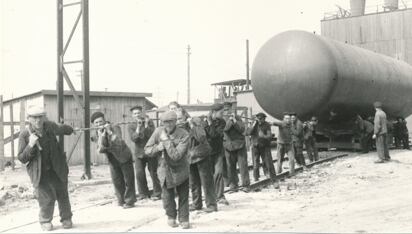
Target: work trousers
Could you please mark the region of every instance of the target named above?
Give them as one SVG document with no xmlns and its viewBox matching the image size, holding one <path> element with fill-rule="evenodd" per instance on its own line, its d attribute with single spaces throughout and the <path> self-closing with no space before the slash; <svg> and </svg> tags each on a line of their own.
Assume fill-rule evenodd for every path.
<svg viewBox="0 0 412 234">
<path fill-rule="evenodd" d="M 259 180 L 260 176 L 260 163 L 262 160 L 262 168 L 265 175 L 267 175 L 268 171 L 265 162 L 265 155 L 260 149 L 265 147 L 261 147 L 260 146 L 258 150 L 258 146 L 253 146 L 252 148 L 253 172 L 254 180 L 257 181 Z M 270 148 L 269 146 L 269 150 L 270 152 Z"/>
<path fill-rule="evenodd" d="M 287 153 L 289 165 L 289 171 L 291 175 L 293 175 L 295 171 L 295 158 L 294 154 L 295 154 L 291 143 L 285 143 L 287 144 L 282 143 L 278 143 L 277 148 L 277 173 L 281 173 L 282 171 L 282 165 L 285 153 L 286 155 Z"/>
<path fill-rule="evenodd" d="M 217 200 L 224 199 L 225 199 L 224 192 L 224 179 L 227 175 L 227 171 L 226 162 L 223 149 L 221 151 L 211 156 L 212 162 L 212 170 L 214 183 L 214 187 L 215 195 Z"/>
<path fill-rule="evenodd" d="M 247 154 L 246 147 L 242 147 L 240 150 L 232 151 L 225 150 L 225 154 L 226 158 L 228 172 L 229 186 L 232 190 L 238 187 L 239 178 L 238 177 L 236 167 L 238 163 L 241 177 L 241 184 L 243 187 L 247 187 L 251 184 L 250 183 L 247 160 Z"/>
<path fill-rule="evenodd" d="M 131 205 L 135 203 L 137 199 L 136 198 L 134 174 L 133 163 L 131 160 L 125 163 L 121 163 L 112 157 L 109 160 L 110 170 L 113 186 L 114 184 L 115 194 L 118 200 L 118 204 L 121 205 L 125 203 Z"/>
<path fill-rule="evenodd" d="M 264 171 L 266 170 L 265 174 L 269 176 L 271 179 L 275 179 L 276 173 L 273 163 L 273 160 L 270 146 L 263 147 L 253 146 L 254 159 L 258 158 L 262 158 L 263 166 Z M 259 162 L 254 162 L 254 174 L 255 180 L 257 180 L 256 177 L 259 178 Z M 255 165 L 257 165 L 257 168 L 255 168 Z M 256 170 L 258 174 L 255 174 Z"/>
<path fill-rule="evenodd" d="M 166 181 L 162 186 L 162 198 L 163 206 L 166 212 L 166 215 L 171 219 L 176 219 L 178 215 L 178 222 L 188 222 L 189 220 L 189 178 L 186 181 L 179 185 L 175 187 L 171 188 L 167 188 Z M 176 194 L 178 198 L 178 208 L 176 208 L 176 204 L 175 200 Z"/>
<path fill-rule="evenodd" d="M 387 138 L 387 134 L 381 134 L 376 136 L 376 147 L 379 159 L 382 160 L 388 160 L 390 159 L 388 145 Z"/>
<path fill-rule="evenodd" d="M 304 141 L 306 150 L 309 158 L 310 162 L 318 161 L 319 160 L 317 147 L 316 146 L 316 142 L 314 138 L 310 138 Z"/>
<path fill-rule="evenodd" d="M 409 144 L 409 134 L 407 133 L 403 134 L 402 135 L 401 140 L 403 145 L 403 149 L 410 149 Z"/>
<path fill-rule="evenodd" d="M 40 182 L 37 188 L 35 188 L 40 209 L 39 216 L 39 223 L 47 223 L 52 221 L 55 205 L 56 199 L 58 203 L 59 212 L 60 216 L 60 221 L 71 220 L 72 215 L 71 208 L 68 191 L 68 185 L 60 180 L 55 172 L 51 169 L 43 172 L 41 174 Z"/>
<path fill-rule="evenodd" d="M 146 171 L 145 169 L 147 165 L 148 169 L 148 170 L 152 180 L 153 188 L 153 192 L 152 196 L 155 197 L 160 197 L 161 195 L 161 188 L 159 179 L 157 173 L 158 164 L 158 160 L 156 156 L 156 158 L 143 157 L 145 158 L 136 158 L 135 161 L 136 179 L 138 192 L 140 196 L 145 197 L 149 197 L 149 191 L 147 183 L 146 175 Z"/>
<path fill-rule="evenodd" d="M 361 139 L 360 137 L 360 142 L 363 154 L 364 153 L 368 153 L 370 151 L 372 144 L 372 133 L 370 134 L 362 134 Z"/>
<path fill-rule="evenodd" d="M 304 159 L 303 150 L 303 142 L 299 141 L 296 141 L 292 143 L 293 149 L 295 153 L 295 157 L 296 163 L 300 165 L 301 166 L 306 166 L 305 157 Z"/>
<path fill-rule="evenodd" d="M 212 171 L 211 166 L 211 159 L 207 158 L 195 163 L 190 165 L 190 184 L 192 196 L 193 204 L 197 210 L 202 208 L 202 187 L 205 195 L 205 199 L 206 207 L 212 207 L 217 208 L 215 190 Z"/>
</svg>

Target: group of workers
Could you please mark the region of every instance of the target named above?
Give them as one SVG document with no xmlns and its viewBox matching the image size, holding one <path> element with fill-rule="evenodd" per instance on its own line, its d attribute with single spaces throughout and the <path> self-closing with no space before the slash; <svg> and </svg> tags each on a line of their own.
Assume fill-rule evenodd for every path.
<svg viewBox="0 0 412 234">
<path fill-rule="evenodd" d="M 395 148 L 401 147 L 404 149 L 410 149 L 409 142 L 409 134 L 406 120 L 402 117 L 398 117 L 393 121 L 386 119 L 386 130 L 388 145 L 390 145 L 394 139 L 394 144 Z M 374 148 L 373 137 L 375 129 L 374 128 L 376 125 L 374 117 L 363 119 L 358 115 L 355 120 L 355 130 L 356 134 L 359 138 L 361 148 L 363 153 L 367 153 Z M 379 101 L 376 105 L 381 105 Z"/>
<path fill-rule="evenodd" d="M 127 126 L 128 136 L 134 145 L 130 149 L 122 135 L 120 126 L 109 122 L 101 111 L 91 114 L 91 121 L 96 130 L 91 133 L 91 141 L 95 142 L 97 151 L 107 156 L 118 205 L 126 209 L 134 207 L 137 200 L 147 199 L 162 200 L 169 226 L 174 227 L 180 226 L 184 229 L 190 228 L 189 211 L 200 210 L 207 212 L 217 212 L 218 204 L 229 205 L 224 193 L 225 187 L 229 187 L 229 193 L 241 190 L 248 192 L 250 183 L 247 160 L 246 137 L 251 137 L 253 165 L 253 176 L 255 181 L 259 180 L 260 161 L 262 161 L 264 174 L 271 180 L 274 188 L 280 187 L 275 176 L 282 171 L 282 163 L 286 153 L 288 157 L 290 174 L 295 174 L 295 162 L 306 168 L 306 161 L 303 154 L 303 146 L 305 146 L 310 162 L 317 161 L 316 132 L 317 118 L 313 117 L 307 122 L 300 121 L 295 113 L 284 113 L 282 121 L 275 120 L 271 123 L 267 122 L 265 113 L 258 113 L 249 124 L 236 114 L 231 103 L 213 104 L 208 116 L 192 117 L 176 102 L 170 102 L 168 111 L 160 115 L 161 125 L 156 127 L 151 119 L 144 112 L 142 106 L 135 106 L 130 109 L 134 121 Z M 35 189 L 40 208 L 39 219 L 42 230 L 49 231 L 53 229 L 52 221 L 55 202 L 57 200 L 63 228 L 72 228 L 72 215 L 67 186 L 68 182 L 68 167 L 65 156 L 56 139 L 59 134 L 70 135 L 76 131 L 70 125 L 57 124 L 47 119 L 43 107 L 31 106 L 27 111 L 29 126 L 20 132 L 18 157 L 21 162 L 26 164 L 28 173 Z M 381 110 L 381 103 L 375 103 L 376 110 L 374 132 L 372 136 L 376 141 L 380 163 L 390 159 L 386 139 L 387 130 L 385 113 Z M 277 126 L 279 130 L 277 141 L 277 168 L 274 167 L 271 151 L 272 132 L 270 126 Z M 145 171 L 147 167 L 151 177 L 153 192 L 149 192 Z M 202 191 L 205 196 L 205 207 L 203 210 Z M 189 205 L 189 190 L 192 195 L 192 204 Z M 240 173 L 240 187 L 237 169 L 238 165 Z M 137 182 L 138 193 L 136 196 L 135 177 Z"/>
</svg>

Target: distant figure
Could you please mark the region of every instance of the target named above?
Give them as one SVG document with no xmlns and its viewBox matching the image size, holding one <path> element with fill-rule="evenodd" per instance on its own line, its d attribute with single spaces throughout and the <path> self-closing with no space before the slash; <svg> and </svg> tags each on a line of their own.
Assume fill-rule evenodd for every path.
<svg viewBox="0 0 412 234">
<path fill-rule="evenodd" d="M 362 117 L 358 115 L 356 118 L 355 122 L 357 131 L 359 132 L 360 138 L 360 142 L 362 150 L 363 153 L 367 153 L 371 150 L 372 144 L 372 138 L 374 130 L 374 128 L 373 124 L 368 121 L 361 118 Z"/>
<path fill-rule="evenodd" d="M 182 228 L 186 229 L 190 228 L 189 219 L 189 160 L 188 156 L 189 138 L 188 132 L 181 128 L 176 127 L 177 116 L 174 111 L 168 111 L 162 114 L 161 119 L 164 125 L 157 128 L 148 141 L 145 147 L 145 153 L 152 157 L 156 157 L 160 151 L 162 155 L 159 161 L 158 175 L 162 189 L 162 202 L 168 218 L 168 225 L 172 227 L 177 227 L 176 219 L 177 217 Z M 175 201 L 175 200 L 176 195 L 178 198 L 178 208 Z"/>
<path fill-rule="evenodd" d="M 306 164 L 303 152 L 304 137 L 303 126 L 302 122 L 297 118 L 297 114 L 294 112 L 291 113 L 291 122 L 292 124 L 291 128 L 292 132 L 292 144 L 293 150 L 294 148 L 296 162 L 301 166 L 306 167 Z"/>
<path fill-rule="evenodd" d="M 37 106 L 30 106 L 27 111 L 29 126 L 25 129 L 21 129 L 19 137 L 18 158 L 26 167 L 32 183 L 37 195 L 37 199 L 40 208 L 39 217 L 39 221 L 43 231 L 51 231 L 53 228 L 52 222 L 56 199 L 58 203 L 60 218 L 63 228 L 67 229 L 72 227 L 72 213 L 68 190 L 68 167 L 65 156 L 55 137 L 60 134 L 69 135 L 73 134 L 73 128 L 67 125 L 59 125 L 54 122 L 46 121 L 46 113 L 43 107 Z"/>
<path fill-rule="evenodd" d="M 319 160 L 317 147 L 316 146 L 316 128 L 318 121 L 317 119 L 314 115 L 309 122 L 305 122 L 303 125 L 304 135 L 304 140 L 305 146 L 310 162 L 318 161 Z"/>
<path fill-rule="evenodd" d="M 376 139 L 376 147 L 379 159 L 379 160 L 375 161 L 375 163 L 382 163 L 390 160 L 388 145 L 387 138 L 388 131 L 387 130 L 387 118 L 385 113 L 382 109 L 382 103 L 380 102 L 375 102 L 374 105 L 376 111 L 374 121 L 374 132 L 373 139 Z"/>
<path fill-rule="evenodd" d="M 295 153 L 292 146 L 292 134 L 291 125 L 290 114 L 285 112 L 283 115 L 283 120 L 281 121 L 275 120 L 272 125 L 278 126 L 279 130 L 277 145 L 277 172 L 278 174 L 282 172 L 282 165 L 285 153 L 286 155 L 287 153 L 289 163 L 289 167 L 290 175 L 294 175 L 295 171 Z"/>
<path fill-rule="evenodd" d="M 143 108 L 137 105 L 131 108 L 130 110 L 135 123 L 127 125 L 127 128 L 129 135 L 130 140 L 134 143 L 134 161 L 138 194 L 137 200 L 146 199 L 150 197 L 152 200 L 160 200 L 161 196 L 161 188 L 159 180 L 157 175 L 158 159 L 155 157 L 148 157 L 144 152 L 144 147 L 154 131 L 155 127 L 153 122 L 148 116 L 143 114 Z M 152 180 L 153 188 L 153 194 L 150 196 L 146 176 L 146 165 L 149 172 Z"/>
<path fill-rule="evenodd" d="M 104 114 L 101 112 L 94 112 L 91 117 L 91 121 L 95 127 L 99 127 L 99 128 L 94 135 L 91 140 L 97 143 L 97 147 L 98 153 L 105 155 L 108 159 L 112 181 L 119 206 L 121 206 L 126 209 L 134 207 L 136 201 L 135 182 L 134 178 L 133 157 L 130 149 L 122 138 L 121 128 L 118 126 L 112 126 L 105 118 Z"/>
<path fill-rule="evenodd" d="M 252 138 L 253 156 L 252 154 L 253 160 L 253 173 L 255 181 L 259 181 L 259 169 L 260 159 L 261 157 L 264 167 L 264 171 L 267 177 L 271 178 L 273 180 L 275 188 L 278 188 L 279 186 L 276 180 L 276 172 L 273 164 L 273 160 L 271 152 L 271 148 L 270 145 L 272 137 L 271 126 L 266 120 L 266 115 L 267 114 L 263 113 L 256 114 L 257 121 L 254 122 L 252 126 L 247 129 L 247 135 L 250 135 Z"/>
<path fill-rule="evenodd" d="M 192 199 L 193 203 L 188 207 L 190 211 L 202 209 L 202 189 L 205 196 L 206 209 L 204 211 L 208 213 L 217 211 L 217 205 L 213 177 L 212 162 L 211 157 L 212 149 L 207 139 L 206 132 L 202 124 L 202 119 L 195 117 L 190 120 L 190 126 L 189 151 L 188 151 L 190 166 L 190 184 L 192 195 Z"/>
<path fill-rule="evenodd" d="M 405 119 L 401 117 L 398 118 L 399 125 L 400 141 L 402 142 L 403 148 L 404 149 L 410 149 L 409 144 L 409 132 L 407 127 L 407 123 Z"/>
</svg>

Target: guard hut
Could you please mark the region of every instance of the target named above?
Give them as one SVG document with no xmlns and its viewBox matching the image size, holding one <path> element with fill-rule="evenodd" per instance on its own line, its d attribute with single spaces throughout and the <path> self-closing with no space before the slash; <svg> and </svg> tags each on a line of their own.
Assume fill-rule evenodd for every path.
<svg viewBox="0 0 412 234">
<path fill-rule="evenodd" d="M 17 159 L 18 143 L 17 139 L 19 135 L 20 129 L 24 128 L 26 124 L 26 115 L 25 111 L 29 105 L 43 105 L 47 113 L 47 118 L 58 123 L 57 116 L 57 92 L 54 90 L 42 90 L 37 92 L 8 100 L 3 101 L 3 115 L 4 145 L 6 161 L 11 161 L 12 158 Z M 151 110 L 157 106 L 147 98 L 153 95 L 149 93 L 115 92 L 102 92 L 92 91 L 90 94 L 90 113 L 97 111 L 103 112 L 108 120 L 114 123 L 127 122 L 132 121 L 129 109 L 133 106 L 138 105 L 143 106 L 145 110 Z M 66 154 L 70 165 L 78 165 L 84 163 L 83 140 L 83 134 L 77 133 L 76 135 L 66 136 L 64 141 Z M 82 127 L 83 116 L 81 109 L 73 97 L 72 92 L 64 91 L 64 114 L 65 118 L 63 122 L 74 127 Z M 91 163 L 98 164 L 102 164 L 107 163 L 107 159 L 103 155 L 97 154 L 95 145 L 92 142 L 91 159 Z M 126 125 L 121 125 L 122 135 L 128 145 L 133 144 L 129 139 Z M 77 91 L 77 95 L 82 99 L 82 93 Z"/>
</svg>

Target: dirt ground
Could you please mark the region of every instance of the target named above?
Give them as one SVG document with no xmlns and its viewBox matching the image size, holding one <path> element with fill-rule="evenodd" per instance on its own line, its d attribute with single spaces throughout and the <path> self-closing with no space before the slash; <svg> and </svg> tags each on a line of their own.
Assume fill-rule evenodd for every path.
<svg viewBox="0 0 412 234">
<path fill-rule="evenodd" d="M 218 231 L 220 232 L 243 231 L 304 232 L 356 232 L 360 233 L 373 232 L 412 232 L 412 151 L 394 150 L 390 152 L 393 160 L 389 163 L 375 165 L 376 153 L 363 155 L 355 153 L 348 157 L 316 166 L 282 182 L 280 190 L 266 188 L 259 192 L 244 193 L 240 192 L 226 195 L 230 206 L 219 206 L 219 212 L 207 214 L 200 211 L 192 212 L 190 217 L 192 225 L 190 232 Z M 78 180 L 81 174 L 81 167 L 71 169 L 71 200 L 74 212 L 73 220 L 76 226 L 68 232 L 85 232 L 130 231 L 134 232 L 159 231 L 186 231 L 179 228 L 169 228 L 166 224 L 166 218 L 160 201 L 139 201 L 136 208 L 125 210 L 117 207 L 113 199 L 113 189 L 111 184 L 102 184 L 84 187 Z M 30 198 L 17 198 L 13 201 L 6 199 L 6 204 L 0 207 L 0 231 L 21 232 L 37 232 L 41 229 L 36 221 L 38 209 L 36 201 Z M 12 185 L 17 185 L 15 190 L 28 185 L 28 176 L 20 171 L 12 172 L 8 171 L 0 174 L 0 188 L 10 189 Z M 97 181 L 108 176 L 108 166 L 100 166 L 92 169 Z M 57 216 L 53 222 L 57 232 L 62 232 Z M 23 224 L 27 225 L 12 229 Z"/>
</svg>

